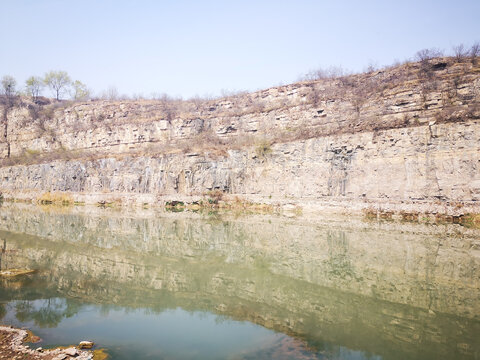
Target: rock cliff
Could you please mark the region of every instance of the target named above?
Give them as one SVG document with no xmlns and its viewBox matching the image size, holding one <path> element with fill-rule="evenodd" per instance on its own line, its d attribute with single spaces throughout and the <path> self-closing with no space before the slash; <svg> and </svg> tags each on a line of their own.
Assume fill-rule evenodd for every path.
<svg viewBox="0 0 480 360">
<path fill-rule="evenodd" d="M 228 197 L 276 205 L 293 204 L 307 210 L 341 209 L 354 212 L 369 208 L 393 211 L 444 213 L 454 215 L 480 212 L 480 65 L 469 62 L 459 63 L 450 58 L 437 58 L 426 64 L 412 63 L 364 74 L 302 82 L 247 94 L 240 94 L 216 100 L 187 100 L 92 101 L 83 103 L 33 104 L 24 99 L 12 109 L 3 109 L 6 132 L 0 139 L 0 190 L 5 198 L 36 200 L 45 192 L 66 193 L 72 200 L 90 203 L 108 202 L 161 204 L 169 200 L 195 201 L 211 190 L 221 190 Z"/>
</svg>

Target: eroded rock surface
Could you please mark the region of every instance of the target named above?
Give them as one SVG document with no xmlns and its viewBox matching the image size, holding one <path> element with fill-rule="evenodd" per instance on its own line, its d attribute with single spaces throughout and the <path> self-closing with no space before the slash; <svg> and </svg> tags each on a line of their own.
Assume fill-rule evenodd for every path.
<svg viewBox="0 0 480 360">
<path fill-rule="evenodd" d="M 372 207 L 386 210 L 436 212 L 458 214 L 480 211 L 480 67 L 470 63 L 455 63 L 450 59 L 434 59 L 428 74 L 417 64 L 409 64 L 368 74 L 300 83 L 206 102 L 126 101 L 116 102 L 98 101 L 33 110 L 27 106 L 10 109 L 7 136 L 0 140 L 2 163 L 0 170 L 0 190 L 5 198 L 37 199 L 44 192 L 67 192 L 75 200 L 90 203 L 114 201 L 125 203 L 153 204 L 175 199 L 191 200 L 213 189 L 253 201 L 278 204 L 294 203 L 308 209 L 338 208 L 353 211 Z"/>
</svg>

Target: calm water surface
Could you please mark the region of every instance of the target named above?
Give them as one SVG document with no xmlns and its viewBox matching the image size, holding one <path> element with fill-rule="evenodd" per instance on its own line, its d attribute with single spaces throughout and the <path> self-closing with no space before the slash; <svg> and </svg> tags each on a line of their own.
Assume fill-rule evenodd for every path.
<svg viewBox="0 0 480 360">
<path fill-rule="evenodd" d="M 135 213 L 96 208 L 42 208 L 24 205 L 4 204 L 0 207 L 0 248 L 5 240 L 7 252 L 2 255 L 1 266 L 37 269 L 37 274 L 0 280 L 0 322 L 30 328 L 44 340 L 35 346 L 67 345 L 90 339 L 107 349 L 114 359 L 453 359 L 480 359 L 480 232 L 457 225 L 428 225 L 366 222 L 355 219 L 291 219 L 264 215 L 235 217 L 231 214 L 157 213 L 145 209 Z"/>
</svg>

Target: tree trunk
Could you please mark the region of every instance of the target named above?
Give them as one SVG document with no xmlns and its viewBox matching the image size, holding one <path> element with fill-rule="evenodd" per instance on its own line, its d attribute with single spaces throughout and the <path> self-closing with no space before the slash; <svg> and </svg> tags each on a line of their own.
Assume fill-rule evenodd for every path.
<svg viewBox="0 0 480 360">
<path fill-rule="evenodd" d="M 3 135 L 6 143 L 7 145 L 7 158 L 11 157 L 10 156 L 10 144 L 8 140 L 8 118 L 7 116 L 9 108 L 10 107 L 4 106 L 3 113 L 3 117 L 2 121 L 4 124 L 4 131 Z"/>
</svg>

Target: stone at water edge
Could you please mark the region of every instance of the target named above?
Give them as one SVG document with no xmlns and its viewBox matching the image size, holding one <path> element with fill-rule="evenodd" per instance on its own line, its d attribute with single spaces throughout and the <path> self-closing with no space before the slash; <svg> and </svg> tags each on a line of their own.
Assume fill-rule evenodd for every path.
<svg viewBox="0 0 480 360">
<path fill-rule="evenodd" d="M 94 345 L 94 343 L 90 341 L 81 341 L 78 346 L 79 349 L 91 349 Z"/>
<path fill-rule="evenodd" d="M 68 348 L 64 350 L 64 353 L 70 356 L 74 356 L 78 355 L 78 352 L 76 348 L 72 347 L 70 348 Z"/>
<path fill-rule="evenodd" d="M 63 353 L 64 354 L 60 354 L 54 358 L 52 359 L 55 360 L 63 360 L 67 358 L 68 356 L 67 354 Z"/>
</svg>

